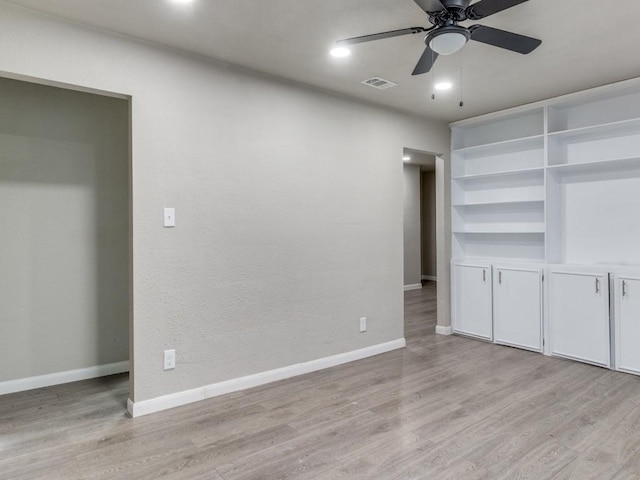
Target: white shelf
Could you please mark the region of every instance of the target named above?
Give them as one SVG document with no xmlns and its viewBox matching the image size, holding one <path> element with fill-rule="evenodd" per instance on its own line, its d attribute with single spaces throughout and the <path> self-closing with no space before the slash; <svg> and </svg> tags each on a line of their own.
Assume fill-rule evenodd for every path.
<svg viewBox="0 0 640 480">
<path fill-rule="evenodd" d="M 535 107 L 531 109 L 523 110 L 496 118 L 466 121 L 453 127 L 453 145 L 456 150 L 463 150 L 470 147 L 480 147 L 527 138 L 544 134 L 544 112 L 542 107 Z"/>
<path fill-rule="evenodd" d="M 481 179 L 495 177 L 515 175 L 523 175 L 535 173 L 541 173 L 544 171 L 544 167 L 535 167 L 537 168 L 532 168 L 512 170 L 494 172 L 477 174 L 465 175 L 453 177 L 454 180 L 468 180 Z"/>
<path fill-rule="evenodd" d="M 454 234 L 510 234 L 544 234 L 545 230 L 544 226 L 511 225 L 503 225 L 499 226 L 491 225 L 486 226 L 470 226 L 463 230 L 453 231 Z"/>
<path fill-rule="evenodd" d="M 574 142 L 579 141 L 584 138 L 591 140 L 595 138 L 608 138 L 628 135 L 630 133 L 640 132 L 640 118 L 625 120 L 595 125 L 571 129 L 552 132 L 548 134 L 549 139 L 558 139 L 564 142 Z"/>
<path fill-rule="evenodd" d="M 451 205 L 455 208 L 477 208 L 498 206 L 519 205 L 540 204 L 542 207 L 544 204 L 544 199 L 534 199 L 530 200 L 523 200 L 501 201 L 479 202 L 473 202 L 469 203 L 457 204 Z"/>
<path fill-rule="evenodd" d="M 608 124 L 621 124 L 627 121 L 632 121 L 639 117 L 640 105 L 640 93 L 636 81 L 634 86 L 629 83 L 627 87 L 617 88 L 605 87 L 598 92 L 592 91 L 582 92 L 576 95 L 572 95 L 568 100 L 551 101 L 548 110 L 548 132 L 552 133 L 565 130 L 577 129 L 583 127 L 596 127 Z"/>
<path fill-rule="evenodd" d="M 632 157 L 630 158 L 623 158 L 610 160 L 606 160 L 590 162 L 572 163 L 555 165 L 551 165 L 547 167 L 550 172 L 556 172 L 560 174 L 593 173 L 598 173 L 610 171 L 629 170 L 635 170 L 640 169 L 640 157 Z"/>
<path fill-rule="evenodd" d="M 469 232 L 453 234 L 453 255 L 457 258 L 470 258 L 499 259 L 522 262 L 545 262 L 545 233 L 527 232 L 520 233 L 512 232 L 485 232 L 481 233 Z"/>
<path fill-rule="evenodd" d="M 529 137 L 514 139 L 487 144 L 457 149 L 453 149 L 453 153 L 465 159 L 503 154 L 512 153 L 524 150 L 543 149 L 544 145 L 544 135 L 536 135 Z"/>
</svg>

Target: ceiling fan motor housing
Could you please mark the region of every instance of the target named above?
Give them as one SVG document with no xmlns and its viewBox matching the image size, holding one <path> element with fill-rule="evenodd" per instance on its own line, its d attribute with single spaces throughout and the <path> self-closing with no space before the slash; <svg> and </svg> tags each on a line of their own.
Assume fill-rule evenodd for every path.
<svg viewBox="0 0 640 480">
<path fill-rule="evenodd" d="M 470 4 L 470 0 L 441 0 L 441 2 L 447 9 L 451 8 L 466 9 L 469 5 Z"/>
<path fill-rule="evenodd" d="M 456 24 L 467 19 L 467 11 L 470 0 L 440 0 L 444 8 L 442 10 L 431 12 L 427 12 L 429 17 L 429 21 L 438 27 L 447 25 L 448 24 Z"/>
</svg>

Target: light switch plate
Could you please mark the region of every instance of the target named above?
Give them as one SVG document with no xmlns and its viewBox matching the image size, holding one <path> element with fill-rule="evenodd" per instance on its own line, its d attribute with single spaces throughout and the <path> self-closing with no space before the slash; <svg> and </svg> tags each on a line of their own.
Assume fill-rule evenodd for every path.
<svg viewBox="0 0 640 480">
<path fill-rule="evenodd" d="M 176 223 L 175 218 L 175 208 L 164 208 L 164 227 L 170 228 L 171 227 L 175 227 Z"/>
</svg>

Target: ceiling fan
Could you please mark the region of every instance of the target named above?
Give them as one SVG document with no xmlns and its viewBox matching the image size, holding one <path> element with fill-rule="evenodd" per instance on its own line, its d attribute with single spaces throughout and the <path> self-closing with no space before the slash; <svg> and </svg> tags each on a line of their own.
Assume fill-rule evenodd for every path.
<svg viewBox="0 0 640 480">
<path fill-rule="evenodd" d="M 478 20 L 523 3 L 529 0 L 482 0 L 470 6 L 471 0 L 414 0 L 419 7 L 427 13 L 430 22 L 433 26 L 429 28 L 419 27 L 413 27 L 351 38 L 337 41 L 337 45 L 343 46 L 410 34 L 427 33 L 425 40 L 426 48 L 411 75 L 419 75 L 430 71 L 438 55 L 450 55 L 461 49 L 469 40 L 473 40 L 523 54 L 529 54 L 541 44 L 541 40 L 482 25 L 462 26 L 458 23 L 468 20 Z"/>
</svg>

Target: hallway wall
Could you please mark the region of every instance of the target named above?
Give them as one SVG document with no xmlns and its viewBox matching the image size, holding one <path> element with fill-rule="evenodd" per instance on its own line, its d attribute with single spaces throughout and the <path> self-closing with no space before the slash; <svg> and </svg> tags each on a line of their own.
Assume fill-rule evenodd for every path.
<svg viewBox="0 0 640 480">
<path fill-rule="evenodd" d="M 419 285 L 421 282 L 421 184 L 420 165 L 403 164 L 404 190 L 403 188 L 404 220 L 404 283 L 405 287 Z"/>
<path fill-rule="evenodd" d="M 422 253 L 421 260 L 421 275 L 433 278 L 437 278 L 437 260 L 436 237 L 436 188 L 435 171 L 424 171 L 420 173 L 421 191 L 421 249 Z"/>
</svg>

